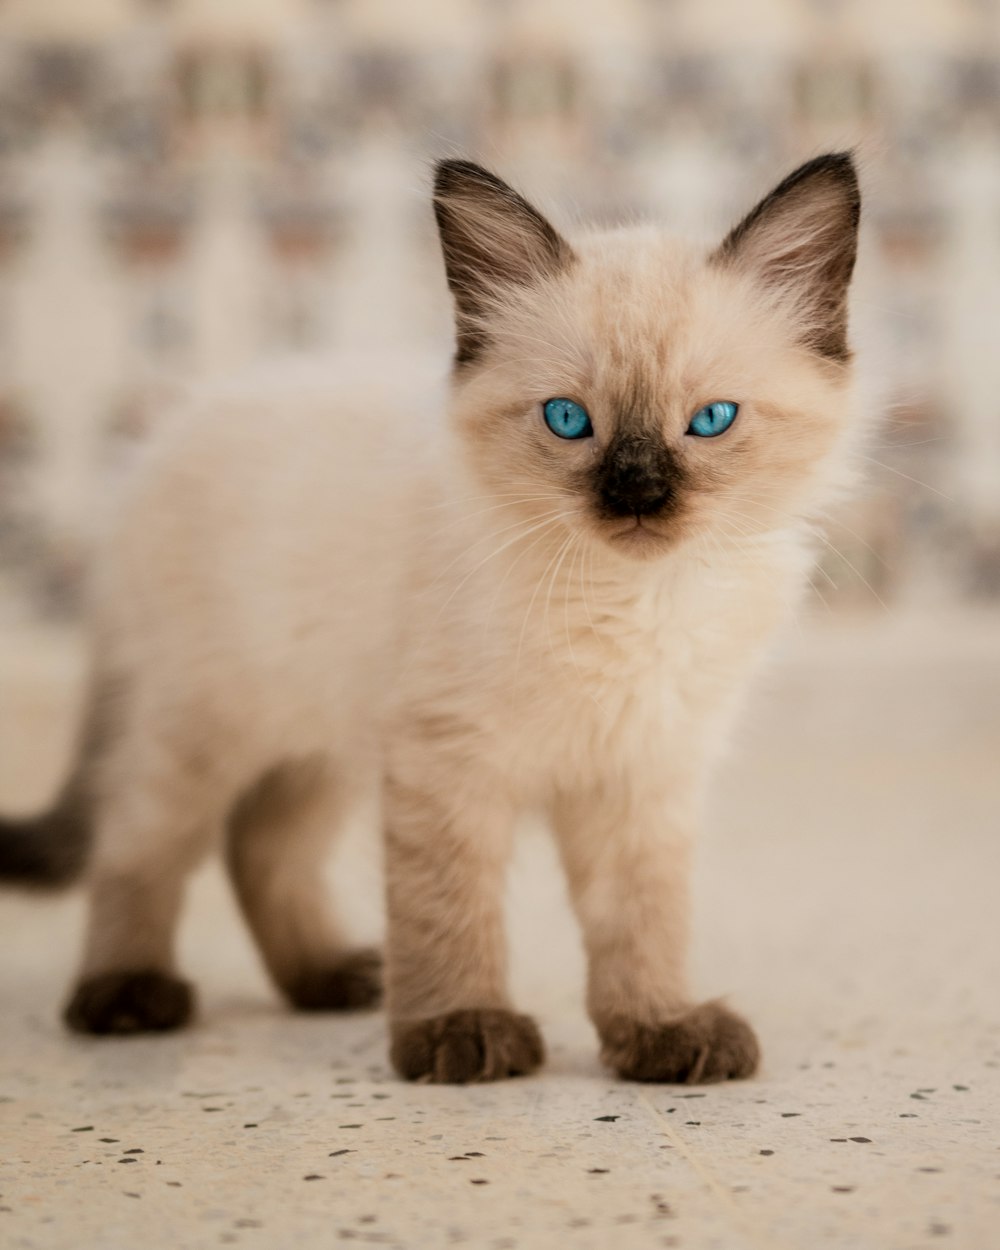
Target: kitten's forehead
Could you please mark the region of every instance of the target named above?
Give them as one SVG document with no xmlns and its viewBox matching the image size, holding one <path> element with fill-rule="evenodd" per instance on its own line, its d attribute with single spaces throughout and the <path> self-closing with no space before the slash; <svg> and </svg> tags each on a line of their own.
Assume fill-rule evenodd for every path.
<svg viewBox="0 0 1000 1250">
<path fill-rule="evenodd" d="M 678 364 L 677 346 L 689 310 L 691 284 L 698 272 L 700 257 L 649 227 L 586 235 L 574 242 L 575 262 L 550 283 L 517 292 L 494 322 L 493 331 L 502 357 L 522 373 L 525 386 L 548 388 L 550 394 L 579 392 L 578 399 L 596 392 L 621 397 L 616 406 L 638 408 Z"/>
<path fill-rule="evenodd" d="M 516 292 L 492 324 L 495 347 L 509 381 L 523 394 L 539 398 L 565 394 L 589 407 L 600 439 L 619 430 L 678 435 L 694 409 L 716 398 L 741 401 L 750 395 L 775 394 L 784 388 L 781 380 L 788 371 L 788 350 L 801 355 L 775 312 L 761 307 L 749 279 L 708 264 L 707 253 L 649 226 L 586 235 L 573 241 L 575 262 L 550 282 Z"/>
<path fill-rule="evenodd" d="M 690 362 L 686 348 L 695 311 L 693 300 L 702 265 L 699 257 L 686 247 L 656 231 L 642 228 L 589 239 L 579 248 L 579 266 L 570 279 L 571 298 L 577 301 L 580 333 L 589 338 L 593 385 L 600 395 L 615 429 L 649 434 L 663 426 L 665 395 L 679 386 Z"/>
<path fill-rule="evenodd" d="M 616 422 L 662 427 L 669 412 L 678 423 L 689 406 L 772 388 L 786 361 L 786 350 L 794 347 L 794 338 L 774 311 L 763 312 L 750 281 L 710 265 L 704 252 L 649 227 L 593 236 L 577 245 L 579 262 L 566 277 L 564 292 L 569 307 L 565 321 L 576 335 L 589 364 L 588 383 Z"/>
<path fill-rule="evenodd" d="M 579 262 L 569 277 L 592 328 L 601 334 L 602 350 L 612 364 L 626 365 L 635 359 L 636 350 L 663 355 L 679 319 L 683 317 L 690 291 L 700 266 L 691 249 L 651 228 L 637 228 L 588 237 L 578 246 Z"/>
</svg>

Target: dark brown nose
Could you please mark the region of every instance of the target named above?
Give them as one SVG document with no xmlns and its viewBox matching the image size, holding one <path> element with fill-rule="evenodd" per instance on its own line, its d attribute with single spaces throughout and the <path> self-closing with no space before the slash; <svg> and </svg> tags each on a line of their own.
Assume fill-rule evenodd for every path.
<svg viewBox="0 0 1000 1250">
<path fill-rule="evenodd" d="M 612 440 L 596 471 L 596 491 L 601 511 L 608 516 L 649 516 L 667 510 L 674 502 L 680 481 L 681 470 L 669 448 L 654 436 L 618 435 Z"/>
</svg>

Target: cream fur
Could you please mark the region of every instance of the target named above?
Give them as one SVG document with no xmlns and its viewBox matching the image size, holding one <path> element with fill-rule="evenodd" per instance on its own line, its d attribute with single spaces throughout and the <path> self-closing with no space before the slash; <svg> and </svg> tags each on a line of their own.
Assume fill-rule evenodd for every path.
<svg viewBox="0 0 1000 1250">
<path fill-rule="evenodd" d="M 342 951 L 343 939 L 315 899 L 316 858 L 355 798 L 383 781 L 389 895 L 388 992 L 393 1028 L 467 1009 L 508 1008 L 499 889 L 513 820 L 527 806 L 548 811 L 559 841 L 590 957 L 589 1007 L 605 1042 L 623 1017 L 650 1028 L 679 1018 L 692 1002 L 684 979 L 687 863 L 707 768 L 722 748 L 740 692 L 765 641 L 796 599 L 808 564 L 808 521 L 845 481 L 854 426 L 848 370 L 802 348 L 793 304 L 758 286 L 751 266 L 722 268 L 646 227 L 585 235 L 572 241 L 575 266 L 494 300 L 485 359 L 459 371 L 451 392 L 418 362 L 328 361 L 319 371 L 283 370 L 201 398 L 167 424 L 137 470 L 108 532 L 95 589 L 98 682 L 118 690 L 114 743 L 99 762 L 93 916 L 83 976 L 121 969 L 173 969 L 172 936 L 184 875 L 226 823 L 235 804 L 270 771 L 283 766 L 313 769 L 308 810 L 255 833 L 262 850 L 243 856 L 242 898 L 279 984 Z M 637 384 L 651 420 L 698 483 L 676 522 L 627 535 L 597 518 L 576 482 L 608 439 Z M 543 427 L 538 405 L 552 394 L 586 399 L 596 439 L 561 443 Z M 718 397 L 740 401 L 739 420 L 722 440 L 685 437 L 692 411 Z M 310 924 L 280 924 L 278 912 L 301 901 Z"/>
</svg>

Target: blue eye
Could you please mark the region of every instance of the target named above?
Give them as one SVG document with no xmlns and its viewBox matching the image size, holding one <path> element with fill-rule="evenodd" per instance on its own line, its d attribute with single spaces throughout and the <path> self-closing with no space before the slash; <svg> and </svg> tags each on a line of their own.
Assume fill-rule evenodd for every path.
<svg viewBox="0 0 1000 1250">
<path fill-rule="evenodd" d="M 714 401 L 698 410 L 692 418 L 686 432 L 699 437 L 710 438 L 721 434 L 733 424 L 740 406 L 733 401 Z"/>
<path fill-rule="evenodd" d="M 545 421 L 551 431 L 559 437 L 565 439 L 577 439 L 593 435 L 593 428 L 586 410 L 576 402 L 567 398 L 551 398 L 544 403 L 543 410 Z"/>
</svg>

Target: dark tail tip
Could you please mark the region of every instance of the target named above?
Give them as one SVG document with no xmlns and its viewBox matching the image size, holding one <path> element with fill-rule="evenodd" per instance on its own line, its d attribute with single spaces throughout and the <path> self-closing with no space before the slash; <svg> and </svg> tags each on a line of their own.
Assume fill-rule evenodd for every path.
<svg viewBox="0 0 1000 1250">
<path fill-rule="evenodd" d="M 57 809 L 51 813 L 34 819 L 17 822 L 0 820 L 0 883 L 15 886 L 53 889 L 70 885 L 78 879 L 85 866 L 89 849 L 89 832 L 84 822 L 72 819 L 69 813 Z"/>
</svg>

